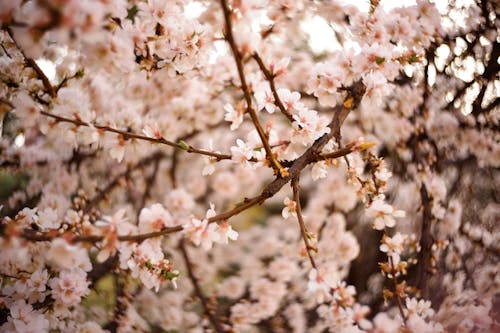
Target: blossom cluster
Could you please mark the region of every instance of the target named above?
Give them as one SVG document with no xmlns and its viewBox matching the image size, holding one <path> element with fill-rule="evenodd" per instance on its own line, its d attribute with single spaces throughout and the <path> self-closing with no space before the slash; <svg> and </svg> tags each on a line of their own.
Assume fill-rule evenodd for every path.
<svg viewBox="0 0 500 333">
<path fill-rule="evenodd" d="M 498 174 L 500 147 L 498 140 L 498 35 L 494 1 L 453 2 L 444 7 L 439 1 L 419 0 L 405 7 L 378 0 L 355 4 L 342 1 L 196 0 L 0 0 L 0 332 L 378 332 L 498 332 L 498 291 Z M 313 42 L 321 37 L 325 48 L 318 50 Z"/>
</svg>

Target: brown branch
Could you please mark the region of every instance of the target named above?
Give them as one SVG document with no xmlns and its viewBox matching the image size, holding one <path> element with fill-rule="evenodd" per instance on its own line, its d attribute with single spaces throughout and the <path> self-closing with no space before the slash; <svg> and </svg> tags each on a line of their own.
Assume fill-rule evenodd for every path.
<svg viewBox="0 0 500 333">
<path fill-rule="evenodd" d="M 232 51 L 239 75 L 241 85 L 241 89 L 243 92 L 246 103 L 246 110 L 249 114 L 261 140 L 266 152 L 266 156 L 276 174 L 283 177 L 286 175 L 286 171 L 275 157 L 269 144 L 268 139 L 268 135 L 265 133 L 259 120 L 257 114 L 252 106 L 252 99 L 249 87 L 248 87 L 245 76 L 244 71 L 242 56 L 236 45 L 233 35 L 231 17 L 231 11 L 229 8 L 226 0 L 220 0 L 224 15 L 225 23 L 225 38 L 229 44 Z"/>
<path fill-rule="evenodd" d="M 304 168 L 311 163 L 316 161 L 322 148 L 334 137 L 340 138 L 340 129 L 349 112 L 358 106 L 365 91 L 365 87 L 359 80 L 349 89 L 349 93 L 344 106 L 336 111 L 332 120 L 329 124 L 330 132 L 315 141 L 312 146 L 305 151 L 302 155 L 291 163 L 288 174 L 284 177 L 278 176 L 264 188 L 260 195 L 250 199 L 245 199 L 243 203 L 228 211 L 216 215 L 208 219 L 209 224 L 223 220 L 226 220 L 255 205 L 263 203 L 267 199 L 273 196 L 286 184 L 295 177 L 297 177 Z M 141 242 L 149 238 L 157 237 L 173 233 L 182 231 L 184 226 L 178 226 L 166 228 L 158 231 L 144 234 L 119 236 L 118 241 L 126 241 Z M 30 230 L 25 230 L 20 234 L 24 239 L 35 241 L 49 241 L 57 237 L 62 237 L 63 235 L 56 232 L 54 233 L 47 232 L 43 233 L 37 233 Z M 74 242 L 88 242 L 95 243 L 101 241 L 105 237 L 101 236 L 90 235 L 74 236 L 68 235 L 70 240 Z"/>
<path fill-rule="evenodd" d="M 20 237 L 30 241 L 51 241 L 57 238 L 63 237 L 73 243 L 96 243 L 103 240 L 105 236 L 95 235 L 74 235 L 70 233 L 59 233 L 57 230 L 44 232 L 36 232 L 29 229 L 21 231 Z M 118 240 L 121 241 L 137 242 L 139 243 L 147 239 L 161 236 L 182 231 L 183 227 L 180 225 L 173 227 L 168 227 L 158 231 L 154 232 L 132 235 L 124 235 L 118 236 Z"/>
<path fill-rule="evenodd" d="M 99 280 L 107 274 L 112 270 L 113 270 L 118 262 L 119 257 L 118 253 L 117 253 L 112 256 L 111 255 L 108 259 L 101 263 L 96 263 L 93 265 L 93 269 L 88 273 L 88 279 L 91 283 L 91 287 Z"/>
<path fill-rule="evenodd" d="M 300 191 L 299 180 L 299 175 L 298 175 L 292 179 L 291 183 L 293 191 L 293 197 L 296 204 L 296 213 L 300 228 L 302 238 L 305 246 L 306 252 L 312 267 L 317 270 L 317 266 L 311 252 L 312 251 L 318 252 L 316 248 L 310 244 L 309 239 L 308 232 L 306 228 L 302 213 L 302 210 L 300 200 L 300 196 L 299 189 Z"/>
<path fill-rule="evenodd" d="M 273 95 L 275 104 L 280 110 L 289 120 L 291 122 L 295 121 L 294 120 L 292 114 L 286 109 L 279 96 L 276 89 L 274 80 L 275 76 L 275 75 L 268 70 L 265 65 L 262 59 L 259 55 L 260 54 L 254 52 L 253 57 L 256 61 L 258 63 L 259 67 L 269 83 L 270 88 Z"/>
<path fill-rule="evenodd" d="M 317 161 L 325 160 L 329 159 L 333 159 L 345 156 L 355 151 L 356 151 L 356 143 L 352 143 L 350 144 L 349 144 L 344 147 L 338 149 L 338 150 L 328 153 L 322 154 L 318 156 L 317 157 Z"/>
<path fill-rule="evenodd" d="M 175 150 L 172 155 L 171 164 L 169 172 L 173 188 L 177 188 L 177 183 L 176 174 L 178 163 L 178 150 Z"/>
<path fill-rule="evenodd" d="M 103 131 L 115 133 L 121 135 L 125 140 L 132 139 L 136 139 L 169 146 L 178 149 L 183 150 L 189 153 L 194 153 L 209 156 L 219 161 L 224 160 L 231 159 L 231 155 L 218 153 L 196 148 L 181 141 L 177 143 L 167 140 L 162 137 L 160 138 L 156 138 L 117 129 L 108 126 L 88 123 L 77 119 L 73 119 L 53 114 L 49 112 L 41 110 L 40 113 L 45 116 L 55 119 L 56 122 L 62 122 L 71 123 L 77 126 L 92 127 Z"/>
<path fill-rule="evenodd" d="M 500 103 L 500 97 L 496 97 L 489 105 L 485 107 L 482 111 L 485 112 L 485 113 L 490 111 L 497 107 Z"/>
<path fill-rule="evenodd" d="M 115 287 L 115 306 L 113 312 L 113 316 L 110 322 L 105 325 L 105 329 L 109 330 L 112 333 L 116 333 L 120 331 L 120 322 L 122 322 L 130 303 L 132 297 L 127 291 L 127 283 L 130 275 L 117 274 L 113 274 L 113 276 Z"/>
<path fill-rule="evenodd" d="M 7 26 L 1 27 L 6 31 L 22 55 L 25 60 L 26 65 L 32 68 L 42 82 L 44 87 L 46 91 L 52 98 L 56 97 L 56 92 L 49 79 L 41 69 L 36 62 L 36 61 L 26 56 L 26 55 L 22 49 L 18 44 L 15 38 L 11 28 Z"/>
<path fill-rule="evenodd" d="M 219 333 L 227 332 L 228 330 L 225 329 L 216 316 L 216 312 L 213 305 L 204 295 L 197 278 L 194 273 L 193 264 L 189 257 L 187 249 L 185 245 L 184 238 L 179 243 L 179 248 L 181 252 L 185 262 L 189 278 L 193 285 L 195 293 L 201 303 L 205 313 L 212 325 L 215 331 Z"/>
<path fill-rule="evenodd" d="M 394 263 L 391 256 L 388 256 L 388 260 L 391 268 L 391 274 L 392 276 L 391 281 L 393 282 L 394 288 L 394 293 L 397 303 L 400 314 L 403 320 L 404 325 L 406 326 L 407 324 L 407 320 L 406 316 L 404 312 L 404 306 L 402 302 L 401 295 L 400 297 L 399 292 L 398 281 L 396 275 L 396 269 L 394 265 Z M 423 298 L 426 299 L 428 298 Z"/>
<path fill-rule="evenodd" d="M 425 184 L 422 184 L 420 192 L 423 210 L 420 240 L 419 242 L 421 250 L 418 255 L 418 262 L 416 268 L 415 281 L 415 285 L 421 292 L 423 298 L 427 299 L 429 295 L 428 283 L 431 275 L 431 263 L 432 253 L 433 237 L 431 231 L 432 222 L 431 199 L 428 194 Z"/>
</svg>

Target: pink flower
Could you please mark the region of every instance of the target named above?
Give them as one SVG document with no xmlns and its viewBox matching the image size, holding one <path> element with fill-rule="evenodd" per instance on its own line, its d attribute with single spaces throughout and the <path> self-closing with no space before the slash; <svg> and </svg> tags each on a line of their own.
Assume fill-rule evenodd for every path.
<svg viewBox="0 0 500 333">
<path fill-rule="evenodd" d="M 400 256 L 404 249 L 404 245 L 407 238 L 407 235 L 402 234 L 398 232 L 392 237 L 384 235 L 382 239 L 382 243 L 379 248 L 381 251 L 387 253 L 388 256 L 392 258 L 394 264 L 398 264 L 400 260 Z"/>
<path fill-rule="evenodd" d="M 208 250 L 212 248 L 214 242 L 219 241 L 220 237 L 217 224 L 213 223 L 209 224 L 207 219 L 200 220 L 193 218 L 184 229 L 186 233 L 188 238 L 192 241 L 194 245 L 198 246 L 202 245 L 203 249 Z"/>
<path fill-rule="evenodd" d="M 50 248 L 46 254 L 47 260 L 51 263 L 56 267 L 63 269 L 68 269 L 79 268 L 85 271 L 90 271 L 92 267 L 87 251 L 83 248 L 78 245 L 70 245 L 68 242 L 61 238 L 57 238 L 52 241 Z"/>
<path fill-rule="evenodd" d="M 300 103 L 299 102 L 301 97 L 299 92 L 292 92 L 288 89 L 280 88 L 277 92 L 279 97 L 286 109 L 290 111 L 294 109 L 298 109 L 302 108 L 302 104 Z"/>
<path fill-rule="evenodd" d="M 282 211 L 282 215 L 284 219 L 288 219 L 289 216 L 293 216 L 296 217 L 296 211 L 297 203 L 289 198 L 287 196 L 284 200 L 284 204 L 285 206 Z"/>
<path fill-rule="evenodd" d="M 231 122 L 231 124 L 230 128 L 232 131 L 237 129 L 241 124 L 243 121 L 244 108 L 243 110 L 240 106 L 236 109 L 234 109 L 232 105 L 228 103 L 224 105 L 224 109 L 226 112 L 224 118 L 224 120 Z"/>
<path fill-rule="evenodd" d="M 268 113 L 273 114 L 276 108 L 276 107 L 273 94 L 269 88 L 268 84 L 264 82 L 256 86 L 254 95 L 257 102 L 258 107 L 258 111 L 259 110 L 265 109 Z"/>
<path fill-rule="evenodd" d="M 101 231 L 104 237 L 101 249 L 97 257 L 98 262 L 103 262 L 116 252 L 117 247 L 118 243 L 118 229 L 123 231 L 120 227 L 125 221 L 126 223 L 125 210 L 120 208 L 113 216 L 104 216 L 102 220 L 96 222 L 95 226 L 101 227 Z"/>
<path fill-rule="evenodd" d="M 374 229 L 378 230 L 382 230 L 387 227 L 391 228 L 395 226 L 396 222 L 395 218 L 402 218 L 406 216 L 405 212 L 401 210 L 396 210 L 390 205 L 385 202 L 385 196 L 383 195 L 378 196 L 367 209 L 366 214 L 370 217 L 375 219 L 372 224 Z"/>
<path fill-rule="evenodd" d="M 159 127 L 157 123 L 154 123 L 152 126 L 148 125 L 145 126 L 143 130 L 143 134 L 149 137 L 159 139 L 159 138 L 163 138 L 163 136 Z"/>
<path fill-rule="evenodd" d="M 285 73 L 286 69 L 290 62 L 290 57 L 285 57 L 283 58 L 282 58 L 276 62 L 270 62 L 269 67 L 270 71 L 274 76 L 278 76 L 284 73 Z"/>
<path fill-rule="evenodd" d="M 161 204 L 157 203 L 152 205 L 148 208 L 143 208 L 139 216 L 139 231 L 142 233 L 147 233 L 162 230 L 163 228 L 170 227 L 174 225 L 172 216 Z"/>
<path fill-rule="evenodd" d="M 220 238 L 219 238 L 218 242 L 224 244 L 228 244 L 229 239 L 234 241 L 237 240 L 238 236 L 238 232 L 234 231 L 231 226 L 227 220 L 224 220 L 219 226 L 219 230 L 218 230 Z"/>
<path fill-rule="evenodd" d="M 32 306 L 28 304 L 23 300 L 18 300 L 10 306 L 10 316 L 7 321 L 14 326 L 15 332 L 22 333 L 49 332 L 49 322 L 44 315 L 34 310 Z"/>
<path fill-rule="evenodd" d="M 88 287 L 89 283 L 86 279 L 86 273 L 79 269 L 72 270 L 65 270 L 60 273 L 59 277 L 53 278 L 49 281 L 49 285 L 52 291 L 52 297 L 57 301 L 69 306 L 78 304 L 84 296 L 88 295 L 90 291 Z"/>
<path fill-rule="evenodd" d="M 248 162 L 252 157 L 254 152 L 252 148 L 246 143 L 242 140 L 237 138 L 236 142 L 237 146 L 232 146 L 230 149 L 232 156 L 232 160 L 238 163 L 242 163 L 246 165 L 250 162 Z"/>
</svg>

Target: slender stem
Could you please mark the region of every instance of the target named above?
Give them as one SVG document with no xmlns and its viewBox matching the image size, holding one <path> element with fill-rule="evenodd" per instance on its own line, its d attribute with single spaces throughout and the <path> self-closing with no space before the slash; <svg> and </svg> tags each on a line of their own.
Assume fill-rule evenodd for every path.
<svg viewBox="0 0 500 333">
<path fill-rule="evenodd" d="M 260 204 L 269 198 L 274 196 L 281 188 L 291 180 L 300 174 L 301 171 L 311 163 L 317 161 L 318 152 L 334 137 L 340 137 L 340 128 L 350 111 L 358 105 L 364 92 L 364 85 L 358 81 L 352 88 L 352 92 L 348 98 L 354 98 L 354 101 L 349 108 L 345 106 L 337 111 L 329 125 L 330 132 L 321 137 L 298 158 L 293 161 L 289 169 L 289 174 L 284 177 L 277 177 L 265 186 L 260 195 L 250 199 L 245 199 L 243 203 L 228 211 L 216 215 L 208 219 L 208 223 L 212 223 L 227 219 L 255 205 Z M 154 232 L 143 234 L 119 236 L 118 241 L 126 241 L 141 242 L 146 239 L 166 235 L 172 233 L 183 231 L 183 226 L 176 226 L 167 228 Z M 20 236 L 28 240 L 37 241 L 49 241 L 57 237 L 63 236 L 56 231 L 50 232 L 38 233 L 31 230 L 24 230 Z M 88 235 L 70 237 L 73 242 L 88 242 L 95 243 L 103 240 L 104 236 Z"/>
<path fill-rule="evenodd" d="M 65 234 L 61 234 L 56 231 L 58 230 L 44 232 L 42 233 L 31 231 L 33 230 L 26 229 L 19 235 L 24 239 L 32 241 L 51 241 L 56 238 L 60 237 L 64 237 L 68 235 L 69 240 L 74 243 L 96 243 L 102 241 L 104 238 L 104 236 L 96 235 L 80 235 L 76 236 Z M 141 234 L 131 235 L 124 235 L 118 236 L 118 240 L 121 241 L 137 242 L 139 243 L 147 239 L 161 236 L 182 231 L 183 227 L 179 225 L 179 226 L 164 228 L 159 231 Z"/>
<path fill-rule="evenodd" d="M 311 252 L 316 250 L 315 247 L 310 244 L 308 236 L 308 232 L 306 228 L 302 213 L 302 210 L 300 200 L 300 195 L 299 190 L 300 192 L 299 181 L 299 175 L 298 175 L 292 179 L 291 183 L 293 191 L 293 197 L 296 204 L 296 212 L 299 224 L 302 237 L 308 257 L 312 267 L 317 270 L 317 266 Z"/>
<path fill-rule="evenodd" d="M 402 318 L 405 326 L 407 325 L 407 320 L 406 316 L 404 312 L 404 308 L 401 297 L 399 294 L 398 289 L 398 283 L 397 278 L 395 274 L 396 270 L 391 256 L 388 256 L 388 260 L 391 268 L 392 281 L 394 285 L 394 294 L 397 301 L 399 311 Z"/>
<path fill-rule="evenodd" d="M 276 89 L 274 80 L 275 76 L 266 67 L 262 59 L 259 55 L 258 53 L 254 53 L 253 58 L 255 59 L 266 78 L 269 83 L 270 88 L 273 95 L 275 104 L 280 110 L 289 120 L 291 122 L 295 121 L 291 113 L 286 109 L 279 96 Z"/>
<path fill-rule="evenodd" d="M 317 158 L 318 161 L 322 160 L 333 159 L 345 156 L 355 151 L 356 149 L 354 148 L 356 148 L 355 144 L 349 144 L 344 147 L 340 148 L 337 150 L 332 152 L 319 155 Z"/>
<path fill-rule="evenodd" d="M 268 142 L 268 137 L 264 130 L 252 105 L 252 99 L 250 90 L 247 84 L 243 65 L 242 56 L 236 45 L 233 35 L 231 17 L 231 13 L 226 0 L 220 0 L 224 15 L 225 21 L 225 27 L 226 33 L 225 37 L 231 48 L 237 68 L 241 84 L 241 89 L 243 92 L 246 103 L 246 109 L 249 114 L 261 140 L 266 152 L 266 156 L 276 174 L 282 176 L 286 175 L 286 171 L 275 157 Z"/>
<path fill-rule="evenodd" d="M 58 237 L 68 236 L 71 242 L 75 243 L 80 242 L 96 243 L 103 240 L 105 236 L 95 235 L 82 235 L 72 236 L 68 234 L 61 234 L 56 230 L 44 232 L 35 232 L 29 229 L 26 229 L 21 232 L 20 236 L 31 241 L 50 241 Z M 216 215 L 207 220 L 212 223 L 227 219 L 257 204 L 261 203 L 270 196 L 264 193 L 251 199 L 246 200 L 244 204 L 238 206 L 230 210 Z M 157 231 L 148 233 L 132 235 L 124 235 L 118 236 L 118 240 L 120 241 L 141 242 L 147 239 L 162 236 L 173 233 L 179 232 L 183 230 L 183 226 L 179 225 L 174 227 L 167 227 Z"/>
<path fill-rule="evenodd" d="M 78 119 L 73 119 L 53 114 L 49 112 L 41 110 L 40 113 L 43 115 L 54 119 L 58 122 L 64 122 L 71 123 L 77 126 L 92 127 L 103 131 L 115 133 L 123 136 L 124 139 L 135 139 L 139 140 L 148 141 L 154 143 L 166 145 L 178 149 L 183 150 L 189 153 L 194 153 L 209 156 L 214 158 L 218 160 L 218 161 L 223 160 L 231 159 L 231 155 L 227 154 L 223 154 L 205 150 L 195 148 L 190 145 L 185 146 L 179 143 L 177 143 L 167 140 L 162 137 L 160 138 L 156 138 L 150 137 L 143 135 L 121 130 L 107 126 L 103 125 L 93 124 L 82 121 Z"/>
<path fill-rule="evenodd" d="M 202 305 L 205 313 L 207 316 L 216 332 L 220 333 L 227 332 L 221 324 L 217 318 L 213 306 L 209 301 L 204 295 L 200 285 L 194 273 L 192 260 L 191 262 L 185 243 L 183 238 L 179 243 L 179 248 L 183 256 L 186 266 L 189 277 L 193 285 L 195 293 Z"/>
<path fill-rule="evenodd" d="M 1 28 L 3 28 L 8 34 L 22 55 L 25 60 L 27 66 L 31 67 L 35 72 L 39 78 L 42 82 L 45 89 L 48 94 L 53 98 L 56 96 L 56 92 L 49 79 L 41 69 L 36 62 L 36 61 L 26 56 L 26 55 L 22 49 L 18 44 L 15 38 L 11 28 L 7 26 Z"/>
</svg>

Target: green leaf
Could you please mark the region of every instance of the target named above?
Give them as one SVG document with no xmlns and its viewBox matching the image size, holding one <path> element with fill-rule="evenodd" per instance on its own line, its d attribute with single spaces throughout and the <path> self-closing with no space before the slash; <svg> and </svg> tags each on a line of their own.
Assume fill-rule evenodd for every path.
<svg viewBox="0 0 500 333">
<path fill-rule="evenodd" d="M 177 144 L 179 148 L 180 148 L 187 151 L 188 150 L 190 149 L 189 143 L 188 145 L 185 141 L 181 140 L 177 143 Z"/>
<path fill-rule="evenodd" d="M 75 77 L 79 79 L 84 77 L 85 73 L 84 69 L 82 69 L 78 70 L 75 74 Z"/>
<path fill-rule="evenodd" d="M 127 17 L 125 17 L 133 22 L 134 22 L 136 16 L 138 12 L 138 8 L 135 4 L 134 6 L 128 9 L 127 10 Z"/>
</svg>

